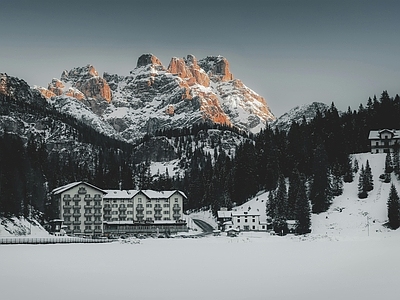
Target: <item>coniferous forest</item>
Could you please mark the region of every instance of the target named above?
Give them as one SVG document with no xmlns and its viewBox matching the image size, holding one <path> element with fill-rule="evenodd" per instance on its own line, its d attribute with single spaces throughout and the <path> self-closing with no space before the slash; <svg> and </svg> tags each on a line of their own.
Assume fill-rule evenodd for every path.
<svg viewBox="0 0 400 300">
<path fill-rule="evenodd" d="M 400 96 L 390 97 L 385 90 L 379 97 L 369 98 L 366 104 L 362 104 L 355 110 L 350 109 L 340 114 L 333 103 L 327 111 L 318 111 L 314 120 L 292 124 L 289 131 L 274 130 L 268 127 L 257 135 L 247 135 L 227 126 L 203 124 L 187 128 L 161 131 L 153 136 L 146 136 L 135 145 L 116 140 L 98 133 L 88 126 L 59 113 L 42 104 L 32 103 L 21 109 L 39 117 L 63 122 L 80 145 L 85 145 L 90 153 L 87 160 L 71 153 L 52 151 L 40 136 L 30 136 L 27 141 L 17 135 L 4 133 L 0 138 L 0 211 L 2 215 L 28 215 L 28 204 L 41 211 L 46 211 L 49 192 L 56 187 L 75 181 L 84 180 L 103 188 L 117 188 L 121 181 L 123 189 L 180 189 L 188 195 L 187 210 L 211 208 L 214 213 L 222 207 L 230 208 L 234 205 L 239 205 L 262 190 L 271 191 L 267 211 L 274 220 L 276 227 L 285 230 L 286 219 L 298 219 L 300 233 L 306 233 L 310 227 L 310 208 L 315 214 L 328 210 L 333 197 L 341 194 L 344 182 L 352 182 L 357 169 L 362 167 L 364 182 L 360 183 L 359 198 L 364 197 L 373 186 L 373 182 L 368 181 L 368 166 L 355 166 L 349 155 L 369 151 L 368 135 L 370 130 L 386 128 L 400 129 Z M 145 145 L 152 145 L 157 138 L 166 138 L 175 146 L 174 150 L 166 148 L 159 149 L 157 155 L 181 159 L 180 167 L 184 170 L 184 175 L 171 177 L 166 174 L 151 176 L 149 168 L 151 157 L 145 156 L 139 149 Z M 212 142 L 213 154 L 206 152 L 199 138 L 199 134 L 207 135 L 209 129 L 232 132 L 242 136 L 243 142 L 238 145 L 233 153 L 224 149 L 220 141 Z M 11 109 L 16 110 L 15 100 L 2 96 L 0 114 L 7 115 Z M 400 161 L 394 158 L 391 165 L 396 174 L 400 173 Z"/>
</svg>

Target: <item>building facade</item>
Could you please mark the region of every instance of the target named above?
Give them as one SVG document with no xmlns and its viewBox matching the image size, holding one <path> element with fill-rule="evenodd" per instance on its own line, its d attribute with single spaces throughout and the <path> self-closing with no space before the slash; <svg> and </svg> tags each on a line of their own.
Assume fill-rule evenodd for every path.
<svg viewBox="0 0 400 300">
<path fill-rule="evenodd" d="M 183 206 L 186 196 L 183 192 L 179 191 L 127 190 L 103 190 L 85 182 L 75 182 L 70 184 L 57 188 L 52 191 L 52 196 L 53 200 L 56 204 L 56 218 L 63 220 L 63 227 L 67 234 L 96 236 L 116 234 L 116 235 L 136 233 L 157 233 L 161 232 L 170 233 L 174 233 L 180 231 L 187 231 L 187 227 L 183 217 Z"/>
<path fill-rule="evenodd" d="M 103 196 L 107 193 L 99 188 L 85 182 L 74 182 L 67 185 L 57 188 L 52 191 L 52 199 L 55 204 L 56 202 L 56 213 L 58 213 L 58 218 L 63 220 L 63 227 L 67 234 L 78 235 L 82 235 L 99 236 L 103 235 Z"/>
<path fill-rule="evenodd" d="M 371 153 L 384 153 L 398 151 L 400 144 L 400 139 L 399 130 L 381 129 L 383 130 L 374 130 L 370 131 L 369 138 L 370 141 Z"/>
<path fill-rule="evenodd" d="M 223 210 L 217 212 L 217 216 L 218 226 L 220 230 L 225 231 L 229 229 L 236 229 L 242 231 L 266 231 L 270 229 L 266 219 L 261 217 L 260 212 L 256 210 L 235 210 L 230 211 Z"/>
</svg>

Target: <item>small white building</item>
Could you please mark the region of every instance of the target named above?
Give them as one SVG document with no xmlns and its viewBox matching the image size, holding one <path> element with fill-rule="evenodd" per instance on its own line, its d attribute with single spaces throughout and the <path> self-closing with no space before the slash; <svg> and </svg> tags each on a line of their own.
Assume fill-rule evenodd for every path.
<svg viewBox="0 0 400 300">
<path fill-rule="evenodd" d="M 218 211 L 217 214 L 218 219 L 219 229 L 225 231 L 232 228 L 237 229 L 241 231 L 267 231 L 268 227 L 266 217 L 261 216 L 259 210 L 255 209 L 250 209 L 246 210 L 240 209 L 234 209 L 231 211 Z"/>
</svg>

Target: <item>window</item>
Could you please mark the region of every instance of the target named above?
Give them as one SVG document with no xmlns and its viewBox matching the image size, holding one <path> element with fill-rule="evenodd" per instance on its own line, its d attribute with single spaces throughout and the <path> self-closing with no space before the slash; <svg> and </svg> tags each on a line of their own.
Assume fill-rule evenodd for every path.
<svg viewBox="0 0 400 300">
<path fill-rule="evenodd" d="M 169 214 L 169 211 L 163 211 L 163 214 Z"/>
<path fill-rule="evenodd" d="M 132 215 L 133 213 L 133 211 L 127 211 L 128 216 L 129 215 Z"/>
<path fill-rule="evenodd" d="M 253 217 L 252 222 L 255 223 L 256 221 L 255 217 L 254 219 Z"/>
<path fill-rule="evenodd" d="M 90 214 L 91 213 L 91 209 L 85 209 L 85 213 Z"/>
<path fill-rule="evenodd" d="M 117 215 L 118 213 L 118 211 L 112 211 L 112 215 Z"/>
<path fill-rule="evenodd" d="M 78 217 L 74 217 L 74 221 L 79 222 L 80 220 L 80 218 Z"/>
<path fill-rule="evenodd" d="M 64 217 L 64 221 L 69 222 L 70 221 L 70 217 Z"/>
<path fill-rule="evenodd" d="M 129 203 L 128 202 L 127 207 L 133 207 L 133 203 Z"/>
<path fill-rule="evenodd" d="M 246 224 L 248 221 L 246 217 L 245 220 Z"/>
<path fill-rule="evenodd" d="M 65 209 L 64 212 L 64 214 L 69 214 L 70 213 L 70 209 Z"/>
<path fill-rule="evenodd" d="M 80 210 L 78 209 L 74 209 L 74 213 L 77 214 L 81 213 L 80 212 Z"/>
<path fill-rule="evenodd" d="M 178 203 L 178 198 L 176 198 L 174 199 L 175 203 Z"/>
<path fill-rule="evenodd" d="M 151 208 L 152 206 L 152 204 L 151 203 L 147 203 L 146 206 L 147 208 Z"/>
<path fill-rule="evenodd" d="M 240 217 L 237 218 L 237 223 L 240 223 Z"/>
<path fill-rule="evenodd" d="M 92 217 L 86 217 L 86 221 L 92 221 Z"/>
<path fill-rule="evenodd" d="M 97 216 L 96 218 L 95 216 L 95 221 L 101 221 L 101 218 Z"/>
<path fill-rule="evenodd" d="M 138 198 L 138 203 L 142 203 L 142 199 L 140 198 Z"/>
<path fill-rule="evenodd" d="M 86 189 L 83 187 L 79 187 L 78 194 L 86 194 Z"/>
<path fill-rule="evenodd" d="M 255 226 L 253 224 L 252 229 L 255 230 Z"/>
<path fill-rule="evenodd" d="M 80 230 L 80 226 L 78 225 L 74 225 L 73 228 L 75 230 Z"/>
<path fill-rule="evenodd" d="M 146 211 L 146 213 L 147 215 L 152 214 L 152 211 Z"/>
<path fill-rule="evenodd" d="M 164 208 L 168 208 L 169 207 L 169 203 L 165 204 L 164 203 Z"/>
<path fill-rule="evenodd" d="M 114 208 L 117 208 L 118 206 L 118 204 L 112 204 L 113 209 Z"/>
</svg>

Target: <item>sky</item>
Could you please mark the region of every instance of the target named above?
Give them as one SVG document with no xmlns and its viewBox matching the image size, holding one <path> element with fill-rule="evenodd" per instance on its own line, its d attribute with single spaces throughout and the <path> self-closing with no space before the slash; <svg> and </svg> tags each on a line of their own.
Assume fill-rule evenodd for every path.
<svg viewBox="0 0 400 300">
<path fill-rule="evenodd" d="M 171 58 L 194 54 L 198 60 L 211 55 L 221 55 L 227 58 L 234 77 L 240 79 L 249 87 L 265 98 L 273 113 L 278 117 L 295 106 L 313 102 L 334 103 L 339 110 L 357 109 L 360 103 L 366 104 L 368 97 L 379 96 L 386 89 L 392 97 L 400 92 L 400 23 L 398 19 L 400 8 L 400 1 L 373 0 L 264 0 L 260 1 L 212 0 L 129 1 L 121 0 L 50 1 L 0 0 L 0 71 L 26 80 L 29 84 L 47 87 L 52 78 L 60 78 L 62 71 L 91 63 L 100 74 L 104 72 L 126 75 L 135 68 L 138 57 L 145 53 L 153 53 L 167 67 Z"/>
</svg>

